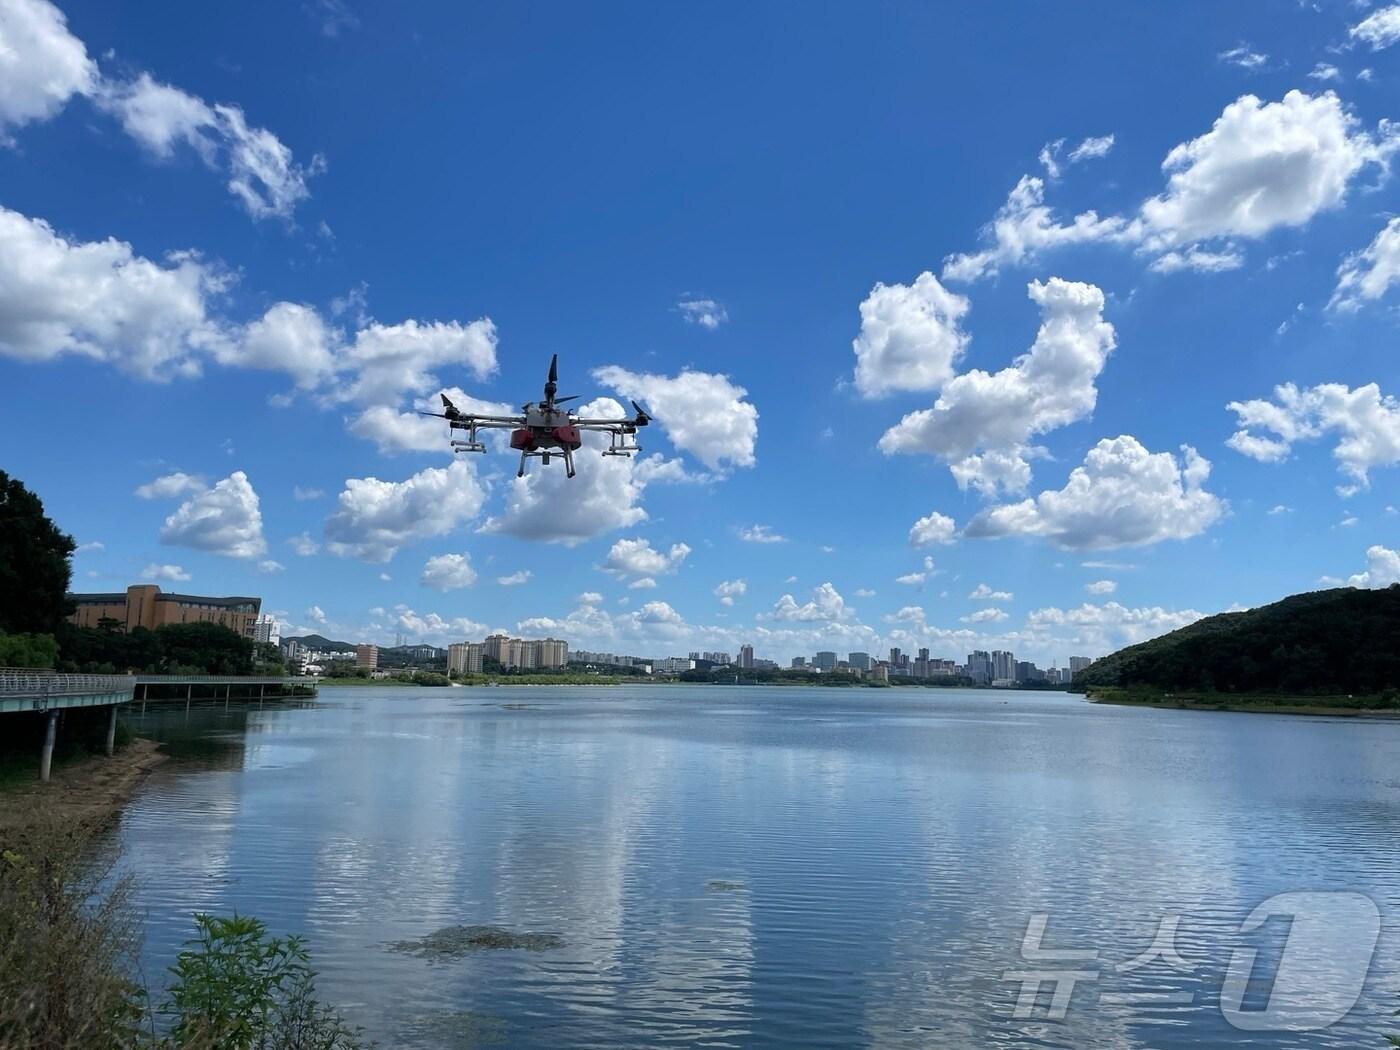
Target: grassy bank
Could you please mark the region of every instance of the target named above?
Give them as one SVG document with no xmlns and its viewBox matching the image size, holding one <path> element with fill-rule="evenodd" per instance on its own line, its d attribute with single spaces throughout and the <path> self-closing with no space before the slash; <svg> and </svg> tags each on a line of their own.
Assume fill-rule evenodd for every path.
<svg viewBox="0 0 1400 1050">
<path fill-rule="evenodd" d="M 1195 710 L 1351 717 L 1400 718 L 1400 702 L 1394 694 L 1293 696 L 1276 694 L 1222 693 L 1205 691 L 1193 692 L 1160 692 L 1148 690 L 1106 687 L 1089 690 L 1086 696 L 1091 702 L 1119 705 Z"/>
<path fill-rule="evenodd" d="M 74 758 L 53 768 L 51 781 L 46 784 L 38 780 L 38 754 L 21 768 L 16 759 L 11 767 L 11 775 L 0 787 L 0 832 L 26 827 L 41 810 L 48 819 L 86 828 L 102 827 L 115 816 L 147 774 L 167 758 L 154 741 L 136 737 L 110 758 L 101 755 Z"/>
</svg>

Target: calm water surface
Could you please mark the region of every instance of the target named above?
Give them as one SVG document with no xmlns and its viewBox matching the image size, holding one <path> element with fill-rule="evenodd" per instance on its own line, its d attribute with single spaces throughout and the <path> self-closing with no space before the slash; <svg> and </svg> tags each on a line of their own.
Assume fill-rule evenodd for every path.
<svg viewBox="0 0 1400 1050">
<path fill-rule="evenodd" d="M 118 829 L 148 917 L 145 969 L 159 976 L 190 932 L 191 911 L 240 911 L 309 938 L 325 995 L 387 1046 L 585 1046 L 1176 1047 L 1349 1047 L 1383 1045 L 1400 988 L 1400 724 L 1104 707 L 1060 694 L 713 687 L 328 689 L 313 709 L 153 711 L 142 721 L 181 754 L 150 777 Z M 1261 947 L 1259 973 L 1275 964 L 1287 925 L 1241 936 L 1240 922 L 1257 905 L 1281 891 L 1359 890 L 1380 906 L 1384 928 L 1361 1002 L 1326 1032 L 1243 1032 L 1226 1023 L 1219 1009 L 1221 981 L 1235 947 Z M 385 947 L 456 923 L 558 934 L 564 946 L 550 951 L 484 951 L 436 964 Z M 1087 970 L 1062 1020 L 1047 1019 L 1049 988 L 1028 1020 L 1014 1017 L 1020 985 L 1006 973 L 1035 968 Z M 1044 949 L 1099 951 L 1093 962 L 1027 963 L 1021 943 L 1031 916 L 1048 915 Z M 1164 917 L 1177 916 L 1175 959 L 1116 969 L 1149 949 Z M 1177 1001 L 1124 1001 L 1145 992 Z M 1245 1004 L 1264 1005 L 1267 982 Z"/>
</svg>

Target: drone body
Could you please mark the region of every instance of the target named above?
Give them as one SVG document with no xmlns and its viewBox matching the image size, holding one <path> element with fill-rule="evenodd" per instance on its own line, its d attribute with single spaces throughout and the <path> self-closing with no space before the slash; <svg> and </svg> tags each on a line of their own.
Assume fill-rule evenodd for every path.
<svg viewBox="0 0 1400 1050">
<path fill-rule="evenodd" d="M 610 446 L 601 454 L 629 456 L 641 450 L 635 441 L 636 430 L 650 423 L 651 417 L 634 401 L 635 416 L 630 419 L 585 419 L 560 406 L 579 395 L 557 398 L 557 354 L 552 357 L 542 401 L 526 403 L 520 416 L 492 416 L 463 413 L 457 409 L 445 394 L 440 395 L 444 410 L 440 413 L 420 413 L 449 421 L 449 431 L 463 430 L 467 432 L 466 440 L 453 438 L 450 443 L 455 453 L 487 451 L 477 434 L 480 429 L 511 429 L 510 446 L 522 453 L 517 478 L 524 475 L 528 457 L 539 457 L 546 466 L 556 454 L 564 460 L 567 478 L 575 476 L 573 453 L 582 447 L 582 431 L 606 432 L 610 437 Z"/>
</svg>

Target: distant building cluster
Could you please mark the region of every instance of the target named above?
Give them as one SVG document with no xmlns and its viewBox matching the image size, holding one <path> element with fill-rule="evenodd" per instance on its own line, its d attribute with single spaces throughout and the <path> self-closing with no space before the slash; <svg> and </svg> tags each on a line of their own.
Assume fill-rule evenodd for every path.
<svg viewBox="0 0 1400 1050">
<path fill-rule="evenodd" d="M 626 655 L 616 655 L 611 653 L 585 650 L 575 650 L 573 654 L 573 662 L 601 668 L 611 667 L 630 668 L 650 673 L 656 661 L 652 659 Z"/>
<path fill-rule="evenodd" d="M 1070 683 L 1074 675 L 1093 661 L 1085 657 L 1071 657 L 1067 668 L 1040 669 L 1033 662 L 1016 660 L 1014 652 L 999 650 L 992 651 L 974 650 L 962 664 L 950 659 L 931 657 L 929 648 L 920 648 L 914 656 L 895 646 L 889 650 L 888 660 L 880 660 L 865 652 L 850 652 L 844 661 L 833 651 L 819 651 L 811 658 L 796 656 L 790 664 L 793 669 L 871 677 L 882 681 L 896 678 L 933 679 L 943 677 L 965 677 L 980 685 L 1007 687 L 1032 684 L 1060 685 Z"/>
<path fill-rule="evenodd" d="M 497 662 L 502 669 L 517 670 L 543 670 L 562 669 L 569 664 L 569 650 L 567 642 L 550 638 L 534 640 L 509 637 L 503 634 L 490 635 L 482 642 L 463 642 L 450 645 L 447 652 L 449 673 L 481 673 L 488 659 Z"/>
<path fill-rule="evenodd" d="M 445 651 L 430 645 L 397 645 L 386 650 L 369 643 L 356 645 L 351 651 L 314 651 L 298 639 L 288 639 L 280 645 L 289 670 L 314 675 L 339 666 L 366 669 L 375 677 L 393 673 L 394 668 L 446 669 L 450 673 L 482 673 L 489 668 L 514 671 L 561 670 L 573 665 L 601 673 L 610 669 L 662 676 L 730 669 L 737 671 L 778 671 L 777 662 L 756 656 L 753 645 L 743 644 L 736 655 L 721 651 L 691 651 L 685 656 L 645 657 L 586 650 L 571 650 L 567 641 L 552 638 L 524 639 L 497 633 L 479 641 L 463 641 L 449 645 Z M 1042 669 L 1029 661 L 1016 660 L 1014 652 L 973 650 L 963 662 L 932 656 L 928 647 L 911 654 L 895 646 L 885 660 L 860 650 L 841 655 L 829 649 L 791 659 L 791 670 L 866 678 L 871 680 L 965 678 L 978 685 L 1004 688 L 1067 684 L 1093 661 L 1083 656 L 1070 656 L 1067 667 Z M 272 619 L 259 617 L 249 629 L 256 633 L 277 628 Z"/>
</svg>

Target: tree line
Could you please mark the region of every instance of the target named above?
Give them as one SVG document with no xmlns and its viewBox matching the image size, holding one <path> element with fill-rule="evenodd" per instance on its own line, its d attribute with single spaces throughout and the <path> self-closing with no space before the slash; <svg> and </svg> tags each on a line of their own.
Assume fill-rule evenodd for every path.
<svg viewBox="0 0 1400 1050">
<path fill-rule="evenodd" d="M 76 547 L 73 538 L 48 518 L 38 497 L 6 472 L 0 470 L 0 666 L 54 669 L 73 672 L 200 673 L 238 675 L 281 672 L 283 665 L 278 648 L 246 638 L 220 625 L 208 623 L 168 625 L 151 630 L 139 626 L 126 633 L 118 621 L 108 619 L 89 629 L 66 622 L 73 609 L 70 598 L 71 557 Z"/>
<path fill-rule="evenodd" d="M 1074 689 L 1084 691 L 1099 687 L 1144 688 L 1158 690 L 1297 695 L 1380 694 L 1400 688 L 1400 584 L 1381 589 L 1340 588 L 1301 594 L 1255 609 L 1212 616 L 1161 637 L 1126 648 L 1095 662 L 1075 677 Z"/>
</svg>

